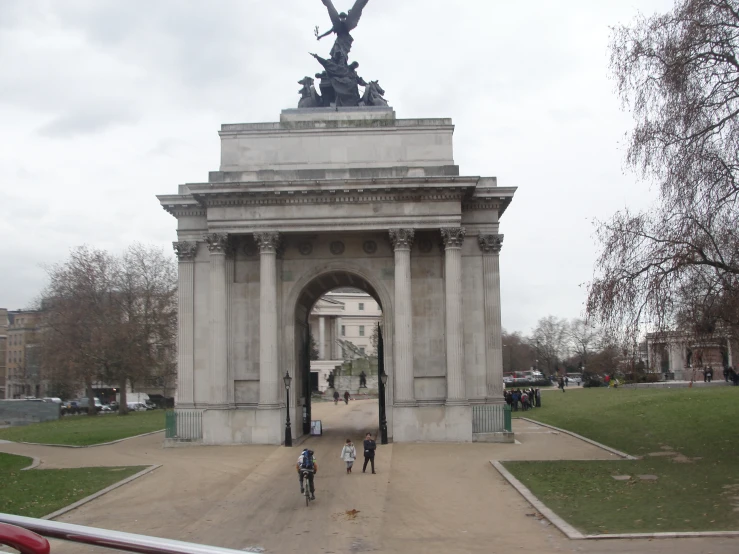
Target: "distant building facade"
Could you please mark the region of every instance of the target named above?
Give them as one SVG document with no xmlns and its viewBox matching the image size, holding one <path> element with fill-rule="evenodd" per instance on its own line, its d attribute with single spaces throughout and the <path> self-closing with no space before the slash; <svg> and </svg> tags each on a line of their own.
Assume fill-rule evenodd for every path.
<svg viewBox="0 0 739 554">
<path fill-rule="evenodd" d="M 376 355 L 376 348 L 372 341 L 376 326 L 382 321 L 382 312 L 378 303 L 368 294 L 358 289 L 342 288 L 330 292 L 321 297 L 313 308 L 309 317 L 309 325 L 312 336 L 318 349 L 318 360 L 311 360 L 311 377 L 314 390 L 325 391 L 328 387 L 328 375 L 345 360 L 363 356 Z"/>
<path fill-rule="evenodd" d="M 43 320 L 43 313 L 39 311 L 7 311 L 7 328 L 5 346 L 5 398 L 20 398 L 28 396 L 43 397 L 46 393 L 41 371 L 40 340 L 41 327 Z"/>
<path fill-rule="evenodd" d="M 7 370 L 6 363 L 7 339 L 8 319 L 8 310 L 0 307 L 0 399 L 6 399 L 6 374 Z"/>
<path fill-rule="evenodd" d="M 664 374 L 670 374 L 677 380 L 688 380 L 702 378 L 702 370 L 706 368 L 714 369 L 714 379 L 724 378 L 722 374 L 725 367 L 734 366 L 735 362 L 734 358 L 738 345 L 729 329 L 719 329 L 709 335 L 698 335 L 691 333 L 676 331 L 669 332 L 651 333 L 647 335 L 647 343 L 649 368 Z"/>
</svg>

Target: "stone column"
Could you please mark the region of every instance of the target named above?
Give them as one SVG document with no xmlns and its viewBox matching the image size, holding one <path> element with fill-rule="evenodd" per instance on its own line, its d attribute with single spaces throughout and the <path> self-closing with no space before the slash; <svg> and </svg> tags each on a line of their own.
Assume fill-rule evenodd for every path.
<svg viewBox="0 0 739 554">
<path fill-rule="evenodd" d="M 279 394 L 278 341 L 277 316 L 277 253 L 280 243 L 280 235 L 276 232 L 267 232 L 254 235 L 260 250 L 260 374 L 259 407 L 278 407 Z"/>
<path fill-rule="evenodd" d="M 226 251 L 228 247 L 228 235 L 221 233 L 211 233 L 205 236 L 210 253 L 210 315 L 209 319 L 210 331 L 209 373 L 210 381 L 210 405 L 215 406 L 228 406 L 228 355 L 227 332 L 227 302 L 226 279 Z"/>
<path fill-rule="evenodd" d="M 410 254 L 414 235 L 414 229 L 393 229 L 389 232 L 395 255 L 395 327 L 394 331 L 395 374 L 394 405 L 415 405 L 413 359 L 412 306 Z"/>
<path fill-rule="evenodd" d="M 235 401 L 234 378 L 235 371 L 234 364 L 234 356 L 235 350 L 233 326 L 234 309 L 233 304 L 233 284 L 235 280 L 235 252 L 233 248 L 229 248 L 226 253 L 225 265 L 226 281 L 227 331 L 226 335 L 227 339 L 227 401 L 230 406 L 233 406 Z"/>
<path fill-rule="evenodd" d="M 463 342 L 463 324 L 461 250 L 466 230 L 461 228 L 448 228 L 440 229 L 445 249 L 445 324 L 446 346 L 447 384 L 447 404 L 466 404 L 468 400 L 465 385 L 465 376 Z"/>
<path fill-rule="evenodd" d="M 326 360 L 325 337 L 325 316 L 319 316 L 319 360 Z"/>
<path fill-rule="evenodd" d="M 178 266 L 178 342 L 177 401 L 178 407 L 191 407 L 194 403 L 194 261 L 198 246 L 198 242 L 174 242 L 173 247 L 179 261 Z"/>
<path fill-rule="evenodd" d="M 333 356 L 332 357 L 333 360 L 341 359 L 342 357 L 340 347 L 338 340 L 341 338 L 340 333 L 340 322 L 341 320 L 337 315 L 334 319 L 334 339 L 332 343 Z"/>
<path fill-rule="evenodd" d="M 477 237 L 482 253 L 483 265 L 484 308 L 485 320 L 486 352 L 486 385 L 487 399 L 495 403 L 503 403 L 503 383 L 502 336 L 499 257 L 504 236 L 497 234 L 488 234 Z"/>
</svg>

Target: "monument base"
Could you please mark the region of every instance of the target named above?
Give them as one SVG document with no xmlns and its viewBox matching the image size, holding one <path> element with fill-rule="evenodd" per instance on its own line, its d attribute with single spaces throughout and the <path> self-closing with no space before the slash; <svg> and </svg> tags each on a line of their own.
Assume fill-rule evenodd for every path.
<svg viewBox="0 0 739 554">
<path fill-rule="evenodd" d="M 245 444 L 278 445 L 282 444 L 284 440 L 284 408 L 276 407 L 277 408 L 263 409 L 257 408 L 221 410 L 204 410 L 202 417 L 202 445 L 224 445 Z"/>
<path fill-rule="evenodd" d="M 484 433 L 477 433 L 473 434 L 473 442 L 494 443 L 515 443 L 515 435 L 513 432 L 503 431 L 504 432 Z"/>
<path fill-rule="evenodd" d="M 442 404 L 438 405 L 425 405 L 409 407 L 397 406 L 393 407 L 393 436 L 395 442 L 472 442 L 472 408 L 468 405 L 461 405 L 453 406 Z"/>
</svg>

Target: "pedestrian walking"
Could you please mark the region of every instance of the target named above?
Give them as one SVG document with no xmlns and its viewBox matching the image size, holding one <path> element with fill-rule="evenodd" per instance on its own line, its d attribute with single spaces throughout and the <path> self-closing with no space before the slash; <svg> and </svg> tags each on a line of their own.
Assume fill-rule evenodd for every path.
<svg viewBox="0 0 739 554">
<path fill-rule="evenodd" d="M 347 391 L 346 390 L 344 394 L 344 399 L 346 405 L 347 403 L 347 406 L 350 398 L 350 393 Z"/>
<path fill-rule="evenodd" d="M 565 390 L 565 382 L 564 377 L 560 377 L 559 382 L 559 387 L 562 391 L 564 394 Z"/>
<path fill-rule="evenodd" d="M 346 472 L 351 474 L 352 470 L 353 464 L 356 458 L 356 450 L 354 445 L 352 441 L 348 438 L 342 450 L 340 458 L 345 461 L 346 467 Z"/>
<path fill-rule="evenodd" d="M 364 444 L 364 456 L 363 473 L 365 473 L 368 463 L 368 461 L 371 465 L 371 470 L 372 474 L 375 474 L 375 460 L 376 442 L 372 438 L 371 433 L 367 433 L 365 437 Z"/>
<path fill-rule="evenodd" d="M 333 394 L 333 397 L 335 405 L 337 405 L 340 397 L 338 391 L 335 390 Z"/>
</svg>

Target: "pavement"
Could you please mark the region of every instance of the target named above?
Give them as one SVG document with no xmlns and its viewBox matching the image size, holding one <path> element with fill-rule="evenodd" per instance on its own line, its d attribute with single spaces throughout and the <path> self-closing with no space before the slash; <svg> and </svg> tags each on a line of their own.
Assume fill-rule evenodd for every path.
<svg viewBox="0 0 739 554">
<path fill-rule="evenodd" d="M 85 449 L 68 449 L 7 443 L 0 445 L 0 451 L 41 458 L 40 470 L 70 467 L 162 464 L 159 469 L 57 519 L 67 522 L 239 549 L 262 549 L 267 553 L 341 553 L 350 552 L 417 553 L 522 552 L 656 553 L 668 549 L 673 554 L 735 554 L 739 549 L 739 540 L 718 538 L 692 539 L 570 541 L 546 521 L 538 518 L 533 508 L 491 467 L 489 460 L 619 459 L 615 455 L 573 437 L 529 422 L 513 420 L 518 444 L 404 444 L 378 445 L 375 475 L 361 473 L 361 458 L 349 476 L 339 455 L 345 438 L 352 438 L 360 451 L 364 432 L 377 430 L 377 401 L 353 401 L 348 405 L 314 404 L 312 417 L 323 420 L 324 436 L 309 438 L 304 444 L 315 451 L 320 470 L 316 478 L 316 501 L 305 507 L 294 467 L 301 448 L 255 446 L 162 448 L 162 433 L 107 446 Z M 105 552 L 101 549 L 53 541 L 52 553 Z"/>
</svg>

